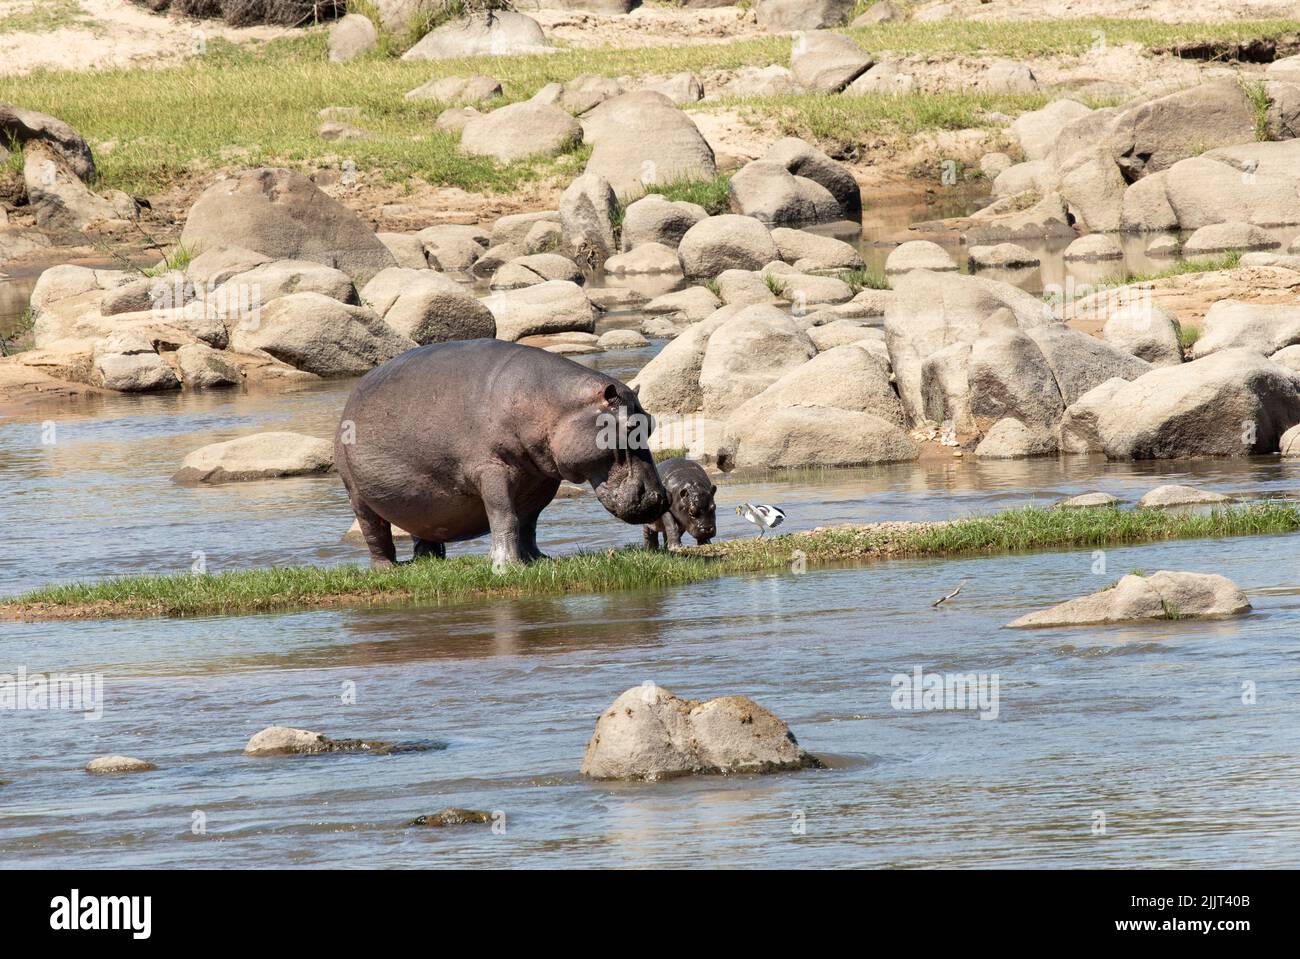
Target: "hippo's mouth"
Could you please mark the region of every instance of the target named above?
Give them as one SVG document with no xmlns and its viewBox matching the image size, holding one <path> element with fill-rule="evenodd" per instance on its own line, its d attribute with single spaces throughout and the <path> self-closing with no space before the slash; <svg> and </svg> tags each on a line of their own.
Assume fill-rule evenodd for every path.
<svg viewBox="0 0 1300 959">
<path fill-rule="evenodd" d="M 603 479 L 592 483 L 596 498 L 606 510 L 623 521 L 634 524 L 642 524 L 652 522 L 662 516 L 668 505 L 667 498 L 658 482 L 648 485 L 639 479 L 628 461 L 614 463 Z"/>
</svg>

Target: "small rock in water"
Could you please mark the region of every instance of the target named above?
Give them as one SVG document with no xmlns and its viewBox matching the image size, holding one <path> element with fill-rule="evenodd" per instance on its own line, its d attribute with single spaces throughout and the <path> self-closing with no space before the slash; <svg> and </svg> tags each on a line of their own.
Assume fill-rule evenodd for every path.
<svg viewBox="0 0 1300 959">
<path fill-rule="evenodd" d="M 377 752 L 390 752 L 394 750 L 393 744 L 383 742 L 358 740 L 334 740 L 315 732 L 294 727 L 272 726 L 260 731 L 250 738 L 245 748 L 245 754 L 253 756 L 317 754 L 324 753 L 370 751 Z"/>
<path fill-rule="evenodd" d="M 157 768 L 154 764 L 137 758 L 119 755 L 109 755 L 96 758 L 89 762 L 85 768 L 87 773 L 98 774 L 150 771 Z"/>
<path fill-rule="evenodd" d="M 1160 571 L 1150 576 L 1128 574 L 1110 588 L 1060 604 L 1052 608 L 1023 616 L 1007 624 L 1007 628 L 1089 625 L 1145 620 L 1197 618 L 1222 618 L 1248 612 L 1251 606 L 1244 593 L 1234 582 L 1220 575 L 1173 571 Z"/>
<path fill-rule="evenodd" d="M 1053 508 L 1059 509 L 1078 508 L 1117 508 L 1120 502 L 1117 497 L 1107 493 L 1094 491 L 1061 500 L 1053 504 Z"/>
<path fill-rule="evenodd" d="M 1139 508 L 1158 508 L 1190 505 L 1211 504 L 1231 502 L 1232 498 L 1215 492 L 1182 485 L 1163 485 L 1152 490 L 1142 496 L 1137 504 Z"/>
<path fill-rule="evenodd" d="M 1065 260 L 1097 260 L 1122 258 L 1123 252 L 1117 241 L 1112 237 L 1105 234 L 1095 233 L 1082 236 L 1070 243 L 1062 255 Z"/>
<path fill-rule="evenodd" d="M 476 824 L 486 824 L 492 822 L 492 815 L 487 812 L 453 807 L 449 807 L 433 814 L 419 816 L 408 825 L 413 826 L 444 827 L 457 825 Z"/>
<path fill-rule="evenodd" d="M 606 350 L 635 349 L 649 345 L 649 341 L 640 333 L 635 330 L 625 329 L 613 329 L 605 332 L 599 337 L 597 345 Z"/>
<path fill-rule="evenodd" d="M 728 696 L 702 702 L 681 699 L 662 687 L 649 683 L 625 691 L 599 718 L 582 763 L 581 774 L 596 779 L 638 780 L 651 781 L 692 774 L 759 773 L 822 767 L 821 762 L 801 748 L 788 726 L 773 714 L 744 696 Z"/>
</svg>

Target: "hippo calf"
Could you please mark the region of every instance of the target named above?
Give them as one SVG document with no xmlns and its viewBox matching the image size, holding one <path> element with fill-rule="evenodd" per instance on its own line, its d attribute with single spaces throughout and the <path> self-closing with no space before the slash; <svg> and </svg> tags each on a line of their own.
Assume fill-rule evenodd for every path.
<svg viewBox="0 0 1300 959">
<path fill-rule="evenodd" d="M 610 423 L 650 423 L 634 392 L 619 381 L 544 350 L 492 339 L 437 343 L 410 350 L 367 374 L 358 384 L 345 406 L 335 447 L 335 462 L 376 568 L 394 564 L 393 524 L 412 533 L 416 556 L 445 556 L 445 544 L 490 534 L 493 565 L 541 558 L 536 542 L 537 518 L 554 496 L 562 480 L 591 484 L 601 505 L 626 523 L 648 523 L 669 506 L 652 458 L 635 431 L 610 430 Z"/>
<path fill-rule="evenodd" d="M 669 507 L 656 521 L 643 525 L 645 548 L 652 550 L 659 549 L 659 533 L 663 533 L 666 547 L 670 549 L 681 546 L 681 534 L 683 530 L 690 533 L 700 545 L 707 544 L 716 533 L 716 520 L 714 496 L 717 488 L 700 465 L 686 458 L 676 458 L 659 463 L 659 476 L 669 496 Z"/>
</svg>

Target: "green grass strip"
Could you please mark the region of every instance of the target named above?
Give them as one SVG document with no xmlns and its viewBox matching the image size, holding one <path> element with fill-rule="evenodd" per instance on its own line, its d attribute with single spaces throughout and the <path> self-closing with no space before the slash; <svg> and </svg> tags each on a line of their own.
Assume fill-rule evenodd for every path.
<svg viewBox="0 0 1300 959">
<path fill-rule="evenodd" d="M 123 577 L 97 582 L 52 586 L 0 602 L 0 617 L 14 619 L 60 619 L 227 614 L 399 602 L 432 605 L 497 596 L 542 596 L 681 586 L 726 575 L 783 569 L 800 558 L 810 565 L 909 557 L 949 557 L 999 554 L 1048 549 L 1090 548 L 1166 540 L 1291 533 L 1300 530 L 1300 507 L 1277 503 L 1263 503 L 1196 514 L 1149 510 L 1023 508 L 989 516 L 930 523 L 886 523 L 826 528 L 803 533 L 726 541 L 669 554 L 630 548 L 584 553 L 494 572 L 484 557 L 423 561 L 376 572 L 359 566 L 270 568 L 197 576 L 186 574 Z"/>
</svg>

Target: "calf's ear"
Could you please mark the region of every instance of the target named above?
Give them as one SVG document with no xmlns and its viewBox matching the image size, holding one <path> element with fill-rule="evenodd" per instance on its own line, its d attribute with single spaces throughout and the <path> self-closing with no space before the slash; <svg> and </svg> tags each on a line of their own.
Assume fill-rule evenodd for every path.
<svg viewBox="0 0 1300 959">
<path fill-rule="evenodd" d="M 710 495 L 712 495 L 716 494 L 717 488 L 716 484 L 712 484 L 714 485 L 711 485 Z"/>
</svg>

